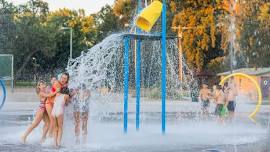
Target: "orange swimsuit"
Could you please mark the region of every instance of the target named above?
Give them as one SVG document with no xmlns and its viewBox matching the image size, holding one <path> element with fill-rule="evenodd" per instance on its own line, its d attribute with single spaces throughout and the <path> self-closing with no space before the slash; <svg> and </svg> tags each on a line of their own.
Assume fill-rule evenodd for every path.
<svg viewBox="0 0 270 152">
<path fill-rule="evenodd" d="M 58 81 L 54 83 L 51 90 L 51 93 L 55 93 L 57 90 L 61 89 L 62 86 L 61 85 Z M 48 104 L 52 106 L 53 106 L 55 98 L 55 96 L 51 97 L 48 97 L 46 101 L 46 104 Z"/>
</svg>

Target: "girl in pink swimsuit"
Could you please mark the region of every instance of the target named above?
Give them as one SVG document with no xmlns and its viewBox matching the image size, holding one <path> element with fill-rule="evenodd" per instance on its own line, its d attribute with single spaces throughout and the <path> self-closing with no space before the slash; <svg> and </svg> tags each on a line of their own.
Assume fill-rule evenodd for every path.
<svg viewBox="0 0 270 152">
<path fill-rule="evenodd" d="M 22 143 L 25 143 L 28 135 L 38 126 L 42 119 L 43 119 L 45 124 L 44 124 L 42 137 L 41 139 L 41 143 L 45 141 L 46 135 L 48 131 L 49 127 L 49 120 L 48 115 L 46 111 L 45 104 L 46 104 L 46 100 L 49 96 L 50 97 L 54 96 L 57 92 L 53 93 L 46 93 L 46 83 L 42 80 L 38 82 L 36 89 L 38 95 L 40 99 L 39 109 L 37 111 L 34 119 L 31 125 L 30 125 L 22 136 L 21 139 Z"/>
</svg>

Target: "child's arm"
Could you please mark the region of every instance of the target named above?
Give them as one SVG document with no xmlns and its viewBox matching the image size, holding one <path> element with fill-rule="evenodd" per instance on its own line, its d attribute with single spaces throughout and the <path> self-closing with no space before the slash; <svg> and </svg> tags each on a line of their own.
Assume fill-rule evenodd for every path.
<svg viewBox="0 0 270 152">
<path fill-rule="evenodd" d="M 68 95 L 64 95 L 65 105 L 67 106 L 69 104 L 70 100 L 70 96 Z"/>
<path fill-rule="evenodd" d="M 40 93 L 41 98 L 42 97 L 47 97 L 45 98 L 50 97 L 51 97 L 55 96 L 58 92 L 59 91 L 56 91 L 52 93 Z"/>
<path fill-rule="evenodd" d="M 91 91 L 89 90 L 87 90 L 87 96 L 88 98 L 91 97 Z"/>
</svg>

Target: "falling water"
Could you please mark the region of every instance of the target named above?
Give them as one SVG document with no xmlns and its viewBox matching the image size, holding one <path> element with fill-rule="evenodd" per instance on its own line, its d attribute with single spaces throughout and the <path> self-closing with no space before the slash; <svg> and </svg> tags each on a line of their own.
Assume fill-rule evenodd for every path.
<svg viewBox="0 0 270 152">
<path fill-rule="evenodd" d="M 229 26 L 228 30 L 229 34 L 229 51 L 230 69 L 232 73 L 235 69 L 243 67 L 248 67 L 248 64 L 246 60 L 245 54 L 244 52 L 239 49 L 241 49 L 239 44 L 237 41 L 237 9 L 241 9 L 239 8 L 237 8 L 238 0 L 230 0 L 230 7 L 229 22 Z"/>
<path fill-rule="evenodd" d="M 236 61 L 235 55 L 237 47 L 236 49 L 236 45 L 236 19 L 235 14 L 236 16 L 235 12 L 236 8 L 236 0 L 232 0 L 231 2 L 230 9 L 230 24 L 229 29 L 230 37 L 229 35 L 230 47 L 229 51 L 230 59 L 230 68 L 231 72 L 232 72 L 236 64 L 237 64 Z"/>
</svg>

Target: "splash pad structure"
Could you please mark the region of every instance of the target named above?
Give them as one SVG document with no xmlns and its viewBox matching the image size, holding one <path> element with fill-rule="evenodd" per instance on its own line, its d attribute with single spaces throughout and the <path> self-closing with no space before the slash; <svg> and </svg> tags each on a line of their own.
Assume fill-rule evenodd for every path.
<svg viewBox="0 0 270 152">
<path fill-rule="evenodd" d="M 0 79 L 0 89 L 1 87 L 0 91 L 1 89 L 0 96 L 0 111 L 1 109 L 4 105 L 6 98 L 6 90 L 5 81 Z"/>
<path fill-rule="evenodd" d="M 256 122 L 255 118 L 254 118 L 259 111 L 262 103 L 262 92 L 260 87 L 258 83 L 255 79 L 248 75 L 243 73 L 233 73 L 223 78 L 220 83 L 222 85 L 224 85 L 225 81 L 227 81 L 229 78 L 237 76 L 241 76 L 248 79 L 255 85 L 258 95 L 258 99 L 256 107 L 254 111 L 250 114 L 249 114 L 248 118 L 253 122 L 256 123 Z"/>
<path fill-rule="evenodd" d="M 161 111 L 161 130 L 164 134 L 166 130 L 166 41 L 167 37 L 166 30 L 166 0 L 162 0 L 163 4 L 162 5 L 159 1 L 155 1 L 143 10 L 141 12 L 137 20 L 136 25 L 141 29 L 149 32 L 156 21 L 159 17 L 161 11 L 162 17 L 161 33 L 156 35 L 146 34 L 128 34 L 124 35 L 124 132 L 127 133 L 128 125 L 128 104 L 129 70 L 129 43 L 130 39 L 137 39 L 136 60 L 136 98 L 136 129 L 139 130 L 140 124 L 140 72 L 141 54 L 140 56 L 141 50 L 141 42 L 144 38 L 153 39 L 157 39 L 161 41 L 161 63 L 162 61 L 161 70 L 161 98 L 162 102 Z M 141 8 L 140 5 L 142 1 L 138 0 L 139 7 L 138 8 L 138 13 Z"/>
<path fill-rule="evenodd" d="M 190 98 L 174 98 L 175 92 L 180 95 L 187 93 L 189 97 L 191 88 L 184 84 L 179 83 L 178 74 L 177 46 L 174 37 L 166 36 L 166 6 L 163 6 L 162 27 L 161 33 L 155 34 L 140 32 L 137 28 L 137 33 L 118 33 L 112 34 L 107 37 L 101 42 L 84 52 L 79 57 L 74 59 L 67 69 L 71 76 L 70 87 L 75 88 L 82 83 L 90 90 L 92 95 L 90 103 L 90 121 L 88 121 L 89 131 L 88 143 L 77 145 L 74 144 L 74 136 L 71 132 L 74 128 L 74 124 L 72 112 L 72 106 L 68 106 L 64 128 L 63 145 L 63 151 L 78 151 L 82 152 L 93 151 L 126 151 L 130 152 L 135 151 L 184 151 L 188 152 L 199 151 L 258 151 L 263 144 L 267 132 L 264 128 L 257 126 L 244 119 L 254 105 L 239 103 L 239 108 L 244 115 L 237 116 L 236 124 L 231 124 L 222 126 L 214 121 L 201 119 L 201 104 L 190 102 Z M 14 104 L 7 102 L 6 109 L 1 110 L 3 122 L 0 129 L 1 136 L 0 145 L 1 149 L 8 151 L 18 148 L 21 151 L 33 151 L 33 147 L 37 151 L 50 151 L 51 149 L 45 145 L 39 146 L 38 142 L 39 132 L 35 134 L 30 146 L 21 146 L 17 141 L 21 130 L 26 128 L 16 122 L 20 119 L 23 123 L 28 124 L 26 118 L 32 116 L 32 108 L 36 102 L 15 102 Z M 182 78 L 188 85 L 192 85 L 193 79 L 192 74 Z M 156 88 L 158 93 L 158 97 L 147 96 L 145 92 L 149 93 Z M 270 113 L 264 113 L 257 122 L 265 122 L 265 117 Z M 98 91 L 104 87 L 109 90 L 107 94 Z M 183 74 L 188 74 L 188 68 Z M 26 111 L 26 105 L 31 111 Z M 25 97 L 25 94 L 16 94 Z M 185 60 L 182 64 L 186 67 Z M 174 102 L 175 99 L 182 102 Z M 213 105 L 210 111 L 214 111 Z M 143 126 L 140 130 L 140 122 Z M 31 96 L 35 96 L 34 91 Z M 5 128 L 5 123 L 8 124 Z"/>
</svg>

